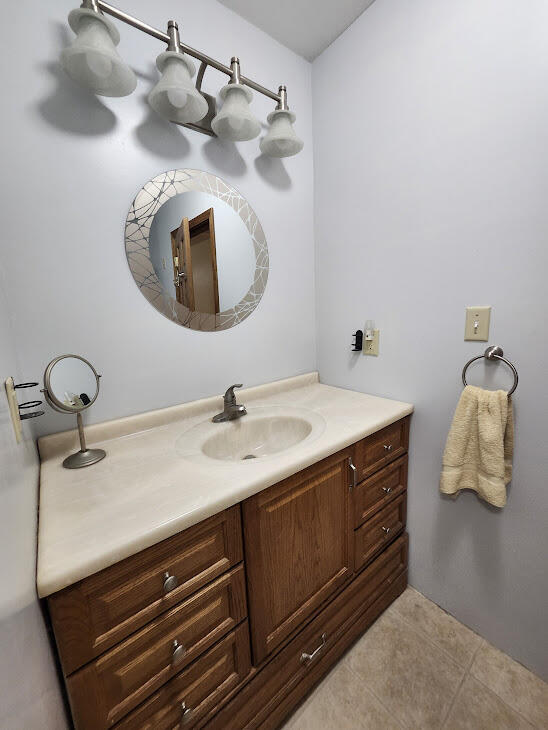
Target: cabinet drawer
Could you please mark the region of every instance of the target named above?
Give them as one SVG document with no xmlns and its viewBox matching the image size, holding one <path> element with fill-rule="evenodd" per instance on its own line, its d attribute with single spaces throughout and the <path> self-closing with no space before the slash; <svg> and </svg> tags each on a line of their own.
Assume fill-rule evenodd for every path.
<svg viewBox="0 0 548 730">
<path fill-rule="evenodd" d="M 66 682 L 72 706 L 75 725 L 78 730 L 98 730 L 111 726 L 228 632 L 236 627 L 246 616 L 246 604 L 244 570 L 241 566 L 219 578 L 193 596 L 161 616 L 105 654 L 70 676 Z"/>
<path fill-rule="evenodd" d="M 250 730 L 257 727 L 269 717 L 283 701 L 322 661 L 324 656 L 359 622 L 359 618 L 405 573 L 407 564 L 407 535 L 403 535 L 384 552 L 322 611 L 243 688 L 241 692 L 222 709 L 207 725 L 207 730 Z M 313 658 L 302 657 L 306 653 Z M 327 662 L 324 671 L 329 667 Z"/>
<path fill-rule="evenodd" d="M 361 525 L 383 506 L 402 493 L 407 488 L 407 471 L 408 459 L 407 455 L 387 466 L 379 472 L 359 484 L 354 490 L 354 527 L 357 528 Z"/>
<path fill-rule="evenodd" d="M 52 596 L 48 602 L 63 669 L 66 675 L 74 671 L 185 598 L 242 560 L 242 547 L 240 507 L 237 505 L 90 577 Z M 166 573 L 174 577 L 170 586 L 165 577 Z"/>
<path fill-rule="evenodd" d="M 355 551 L 356 571 L 362 567 L 380 550 L 402 531 L 406 522 L 406 491 L 390 502 L 369 520 L 355 531 Z"/>
<path fill-rule="evenodd" d="M 358 442 L 355 447 L 355 462 L 358 472 L 358 481 L 364 479 L 395 459 L 403 455 L 408 450 L 410 416 L 396 422 Z"/>
<path fill-rule="evenodd" d="M 238 686 L 251 670 L 247 620 L 181 673 L 177 675 L 117 725 L 115 730 L 172 730 L 176 728 L 192 728 L 230 692 Z"/>
</svg>

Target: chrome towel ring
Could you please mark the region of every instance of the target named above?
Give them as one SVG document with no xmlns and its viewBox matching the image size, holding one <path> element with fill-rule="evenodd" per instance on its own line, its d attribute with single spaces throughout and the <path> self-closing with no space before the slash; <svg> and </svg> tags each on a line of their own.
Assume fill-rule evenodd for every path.
<svg viewBox="0 0 548 730">
<path fill-rule="evenodd" d="M 507 364 L 512 370 L 514 377 L 514 382 L 511 388 L 508 392 L 508 396 L 512 395 L 516 389 L 518 384 L 518 373 L 514 365 L 508 360 L 503 357 L 504 353 L 502 348 L 499 346 L 489 346 L 485 351 L 483 355 L 477 356 L 468 361 L 465 365 L 462 372 L 462 379 L 464 386 L 467 386 L 466 377 L 466 371 L 470 364 L 483 358 L 490 360 L 500 360 Z"/>
</svg>

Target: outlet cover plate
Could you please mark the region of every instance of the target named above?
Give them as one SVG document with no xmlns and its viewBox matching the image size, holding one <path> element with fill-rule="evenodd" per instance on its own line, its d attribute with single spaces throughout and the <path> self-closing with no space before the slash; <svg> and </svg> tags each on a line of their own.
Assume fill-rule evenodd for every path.
<svg viewBox="0 0 548 730">
<path fill-rule="evenodd" d="M 489 341 L 489 330 L 491 306 L 466 307 L 465 332 L 464 339 L 472 341 Z M 477 326 L 475 329 L 474 325 L 477 321 Z"/>
<path fill-rule="evenodd" d="M 364 355 L 379 356 L 379 330 L 375 329 L 373 332 L 373 340 L 366 340 L 364 335 L 362 351 Z"/>
</svg>

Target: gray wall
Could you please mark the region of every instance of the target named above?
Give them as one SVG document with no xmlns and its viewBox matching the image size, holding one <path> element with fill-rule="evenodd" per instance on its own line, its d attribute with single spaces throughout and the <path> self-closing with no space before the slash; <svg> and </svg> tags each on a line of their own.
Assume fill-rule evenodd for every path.
<svg viewBox="0 0 548 730">
<path fill-rule="evenodd" d="M 317 277 L 318 361 L 322 382 L 414 402 L 417 409 L 412 421 L 409 493 L 409 528 L 411 540 L 411 583 L 471 627 L 541 675 L 548 675 L 546 644 L 548 465 L 546 294 L 548 210 L 548 56 L 547 52 L 548 4 L 542 0 L 517 3 L 513 0 L 377 0 L 313 65 L 314 150 Z M 516 422 L 515 475 L 504 511 L 487 508 L 473 493 L 463 493 L 455 503 L 437 494 L 442 450 L 461 387 L 460 372 L 467 359 L 482 352 L 484 344 L 463 342 L 465 305 L 493 305 L 490 341 L 501 344 L 520 372 L 521 382 L 515 396 Z M 379 359 L 349 355 L 350 334 L 370 317 L 381 330 Z M 484 373 L 481 365 L 472 376 L 473 383 L 508 386 L 511 381 L 501 365 Z"/>
<path fill-rule="evenodd" d="M 67 727 L 52 656 L 35 591 L 36 534 L 38 483 L 38 460 L 35 446 L 26 427 L 23 442 L 17 445 L 11 422 L 3 381 L 11 374 L 17 382 L 21 382 L 21 370 L 13 342 L 13 330 L 8 311 L 5 293 L 5 272 L 0 265 L 0 555 L 0 704 L 0 727 L 4 730 L 15 730 L 41 728 L 45 730 L 62 730 Z M 25 391 L 28 400 L 37 398 L 37 391 L 32 391 Z"/>
<path fill-rule="evenodd" d="M 243 73 L 272 88 L 287 82 L 291 106 L 298 114 L 296 129 L 307 142 L 301 155 L 285 161 L 260 157 L 258 140 L 233 145 L 166 123 L 153 113 L 144 98 L 158 77 L 154 59 L 166 46 L 118 22 L 121 35 L 120 52 L 138 73 L 139 84 L 133 95 L 120 99 L 99 99 L 75 86 L 58 65 L 59 51 L 73 36 L 65 20 L 74 0 L 49 3 L 34 1 L 12 5 L 8 22 L 2 24 L 0 41 L 5 57 L 18 59 L 5 81 L 7 102 L 2 117 L 3 257 L 10 276 L 6 286 L 25 377 L 39 378 L 50 358 L 71 351 L 88 358 L 103 375 L 100 399 L 85 415 L 89 423 L 223 392 L 230 383 L 255 384 L 311 370 L 315 365 L 311 66 L 214 0 L 190 0 L 181 5 L 169 0 L 132 0 L 129 10 L 151 24 L 162 28 L 173 15 L 180 21 L 186 42 L 228 62 L 236 50 L 241 58 Z M 158 314 L 138 291 L 127 265 L 123 241 L 124 220 L 134 195 L 149 178 L 176 166 L 203 169 L 225 178 L 247 198 L 262 223 L 269 246 L 271 269 L 266 292 L 256 312 L 236 328 L 218 333 L 199 333 L 182 328 Z M 37 434 L 74 427 L 73 419 L 51 412 L 36 424 Z M 208 69 L 203 90 L 216 94 L 228 77 Z M 262 121 L 273 108 L 274 103 L 256 93 L 252 108 Z M 21 33 L 26 36 L 25 53 L 21 53 Z"/>
</svg>

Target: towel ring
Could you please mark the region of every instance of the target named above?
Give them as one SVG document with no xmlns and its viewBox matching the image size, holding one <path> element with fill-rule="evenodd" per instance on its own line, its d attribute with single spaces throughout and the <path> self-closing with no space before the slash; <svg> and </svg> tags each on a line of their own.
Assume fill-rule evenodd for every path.
<svg viewBox="0 0 548 730">
<path fill-rule="evenodd" d="M 466 377 L 465 377 L 467 368 L 474 362 L 483 358 L 490 360 L 500 360 L 507 364 L 512 370 L 514 377 L 514 381 L 513 385 L 506 395 L 511 396 L 517 388 L 518 382 L 518 373 L 514 365 L 508 360 L 503 357 L 504 353 L 502 348 L 499 346 L 490 346 L 485 351 L 483 355 L 477 356 L 468 361 L 465 365 L 462 372 L 462 379 L 464 386 L 467 386 Z"/>
</svg>

